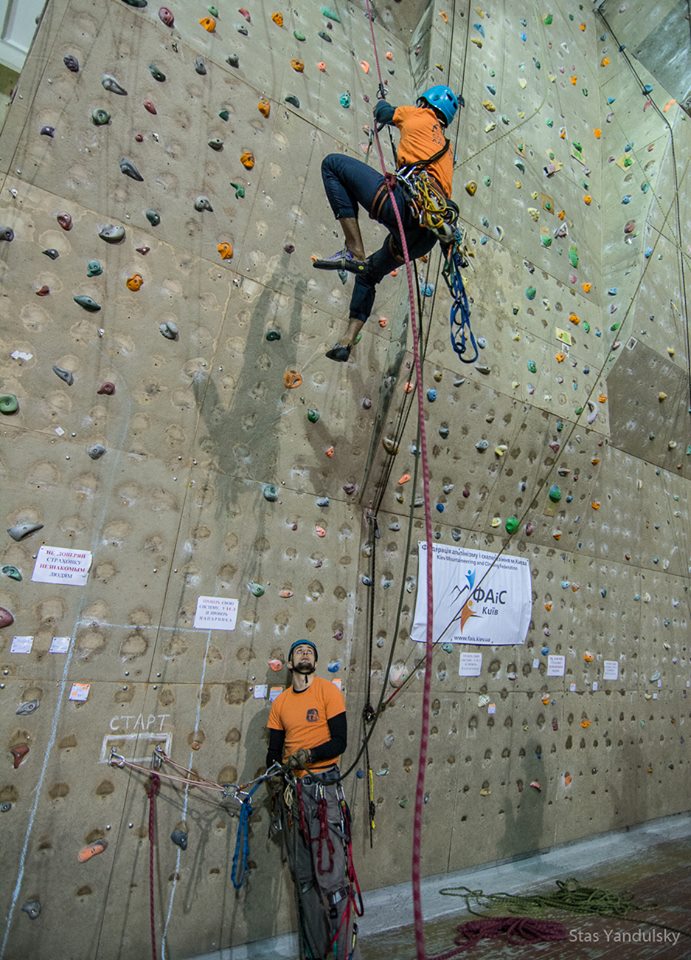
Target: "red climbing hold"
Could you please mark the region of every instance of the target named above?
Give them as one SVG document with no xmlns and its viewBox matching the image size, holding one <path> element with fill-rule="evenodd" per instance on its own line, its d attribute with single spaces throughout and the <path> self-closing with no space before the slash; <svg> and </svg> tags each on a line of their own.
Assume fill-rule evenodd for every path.
<svg viewBox="0 0 691 960">
<path fill-rule="evenodd" d="M 30 749 L 27 743 L 20 743 L 10 749 L 10 752 L 13 758 L 13 764 L 14 770 L 18 768 L 28 754 Z"/>
</svg>

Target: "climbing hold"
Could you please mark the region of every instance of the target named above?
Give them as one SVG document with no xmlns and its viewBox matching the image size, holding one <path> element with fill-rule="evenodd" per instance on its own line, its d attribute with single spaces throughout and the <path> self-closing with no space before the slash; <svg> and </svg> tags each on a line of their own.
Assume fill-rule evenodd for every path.
<svg viewBox="0 0 691 960">
<path fill-rule="evenodd" d="M 75 302 L 89 312 L 99 312 L 101 309 L 101 305 L 99 304 L 90 297 L 85 295 L 73 296 L 74 303 Z"/>
<path fill-rule="evenodd" d="M 183 851 L 187 849 L 188 841 L 188 834 L 185 830 L 177 828 L 178 829 L 173 830 L 170 836 L 172 842 L 183 850 Z"/>
<path fill-rule="evenodd" d="M 45 250 L 44 249 L 43 254 L 47 256 L 52 260 L 57 260 L 59 257 L 59 252 L 54 248 L 49 248 Z"/>
<path fill-rule="evenodd" d="M 22 575 L 18 568 L 14 565 L 6 564 L 1 567 L 0 570 L 1 573 L 9 578 L 18 582 L 22 582 Z"/>
<path fill-rule="evenodd" d="M 550 488 L 548 494 L 550 500 L 555 503 L 560 501 L 562 496 L 560 488 L 557 484 L 553 484 Z"/>
<path fill-rule="evenodd" d="M 284 374 L 283 379 L 284 386 L 288 389 L 293 389 L 302 385 L 303 381 L 302 375 L 296 369 L 287 369 Z"/>
<path fill-rule="evenodd" d="M 26 757 L 30 751 L 28 744 L 24 743 L 19 743 L 11 748 L 10 752 L 13 758 L 13 764 L 14 770 L 18 768 Z"/>
<path fill-rule="evenodd" d="M 589 206 L 592 202 L 592 196 L 589 194 L 584 194 L 583 199 L 584 204 Z"/>
<path fill-rule="evenodd" d="M 513 535 L 511 534 L 515 533 L 519 526 L 519 521 L 516 516 L 512 515 L 506 519 L 505 524 L 505 528 L 508 534 Z"/>
<path fill-rule="evenodd" d="M 240 161 L 246 169 L 252 169 L 255 164 L 255 157 L 252 151 L 248 150 L 244 150 L 240 157 Z"/>
<path fill-rule="evenodd" d="M 332 20 L 339 23 L 341 22 L 340 18 L 338 13 L 326 6 L 322 6 L 321 11 L 322 15 L 328 19 Z"/>
<path fill-rule="evenodd" d="M 33 533 L 43 528 L 43 524 L 39 523 L 33 523 L 25 522 L 13 526 L 7 529 L 8 534 L 10 535 L 12 539 L 18 542 Z"/>
<path fill-rule="evenodd" d="M 101 275 L 103 272 L 103 268 L 101 263 L 97 260 L 92 260 L 87 263 L 87 277 L 92 277 Z"/>
<path fill-rule="evenodd" d="M 143 278 L 140 274 L 136 273 L 129 277 L 126 283 L 127 287 L 132 291 L 138 291 L 142 286 L 144 282 Z"/>
<path fill-rule="evenodd" d="M 382 440 L 382 444 L 385 450 L 389 455 L 394 456 L 398 453 L 399 446 L 398 442 L 394 439 L 390 437 L 384 437 Z"/>
<path fill-rule="evenodd" d="M 267 661 L 267 664 L 273 672 L 278 672 L 283 669 L 284 664 L 282 660 L 278 658 L 272 658 Z"/>
<path fill-rule="evenodd" d="M 333 457 L 335 453 L 335 448 L 332 444 L 324 451 L 326 456 L 329 458 L 333 458 Z"/>
<path fill-rule="evenodd" d="M 174 16 L 172 12 L 168 7 L 163 6 L 159 8 L 158 14 L 159 18 L 166 26 L 170 27 L 174 27 Z"/>
<path fill-rule="evenodd" d="M 536 293 L 537 292 L 535 287 L 530 286 L 526 288 L 525 293 L 526 298 L 531 301 L 535 299 Z"/>
<path fill-rule="evenodd" d="M 285 101 L 293 106 L 297 109 L 301 108 L 300 107 L 300 101 L 296 96 L 292 95 L 285 96 Z"/>
<path fill-rule="evenodd" d="M 156 210 L 152 209 L 147 209 L 145 212 L 145 216 L 149 223 L 153 226 L 157 226 L 160 224 L 161 220 L 160 214 Z"/>
<path fill-rule="evenodd" d="M 294 592 L 289 589 L 283 589 L 279 591 L 279 597 L 283 599 L 289 599 L 294 596 Z"/>
<path fill-rule="evenodd" d="M 226 62 L 232 67 L 237 68 L 239 67 L 239 58 L 237 54 L 231 54 L 226 58 Z"/>
<path fill-rule="evenodd" d="M 465 190 L 470 196 L 474 196 L 477 190 L 478 185 L 475 181 L 471 180 L 465 184 Z"/>
<path fill-rule="evenodd" d="M 200 75 L 206 75 L 207 71 L 206 66 L 204 60 L 200 56 L 195 59 L 195 71 Z"/>
<path fill-rule="evenodd" d="M 106 381 L 97 389 L 97 394 L 102 395 L 112 395 L 116 392 L 116 388 L 114 383 L 110 381 Z"/>
<path fill-rule="evenodd" d="M 40 135 L 47 136 L 54 139 L 55 131 L 55 127 L 48 125 L 44 125 L 40 130 Z"/>
<path fill-rule="evenodd" d="M 92 858 L 104 852 L 108 845 L 107 841 L 104 839 L 98 839 L 83 847 L 78 853 L 77 858 L 80 863 L 86 862 Z"/>
<path fill-rule="evenodd" d="M 63 230 L 68 231 L 72 230 L 73 223 L 72 216 L 68 213 L 62 212 L 57 215 L 57 221 Z"/>
<path fill-rule="evenodd" d="M 102 87 L 109 92 L 122 96 L 126 96 L 127 92 L 117 81 L 111 74 L 103 74 L 101 79 Z"/>
<path fill-rule="evenodd" d="M 195 210 L 200 212 L 205 211 L 213 212 L 213 208 L 210 203 L 209 198 L 203 195 L 201 195 L 196 198 L 194 205 Z"/>
<path fill-rule="evenodd" d="M 54 365 L 52 368 L 54 373 L 61 379 L 69 386 L 73 385 L 74 381 L 74 377 L 72 372 L 58 366 Z"/>
<path fill-rule="evenodd" d="M 3 628 L 9 626 L 14 622 L 14 618 L 11 612 L 4 607 L 0 607 L 0 628 Z"/>
<path fill-rule="evenodd" d="M 478 451 L 482 452 L 488 449 L 490 443 L 485 439 L 479 440 L 481 441 L 476 442 L 475 447 Z"/>
<path fill-rule="evenodd" d="M 31 920 L 37 919 L 41 911 L 41 903 L 36 899 L 32 899 L 27 901 L 22 905 L 21 910 L 27 914 Z"/>
<path fill-rule="evenodd" d="M 156 64 L 151 63 L 148 68 L 153 78 L 158 82 L 165 82 L 167 76 L 158 68 Z"/>
<path fill-rule="evenodd" d="M 271 16 L 272 21 L 279 27 L 283 27 L 284 21 L 283 15 L 279 12 L 274 12 Z"/>
<path fill-rule="evenodd" d="M 319 31 L 318 36 L 325 41 L 331 43 L 332 39 L 327 32 L 322 30 L 323 31 Z"/>
<path fill-rule="evenodd" d="M 339 99 L 340 105 L 346 109 L 350 107 L 351 101 L 351 96 L 349 92 L 350 91 L 346 91 L 340 95 Z"/>
<path fill-rule="evenodd" d="M 40 701 L 36 699 L 28 701 L 24 701 L 20 703 L 16 711 L 15 710 L 16 715 L 29 715 L 36 711 L 40 705 Z"/>
<path fill-rule="evenodd" d="M 440 436 L 444 439 L 448 438 L 449 434 L 449 428 L 448 424 L 441 424 L 438 431 Z"/>
<path fill-rule="evenodd" d="M 229 242 L 221 242 L 217 245 L 217 249 L 220 255 L 222 260 L 229 260 L 233 258 L 234 252 L 233 245 Z"/>
<path fill-rule="evenodd" d="M 234 188 L 235 194 L 235 199 L 242 199 L 245 197 L 246 193 L 244 186 L 230 181 L 230 186 Z"/>
<path fill-rule="evenodd" d="M 272 484 L 265 484 L 262 491 L 265 500 L 269 502 L 274 502 L 278 500 L 278 491 L 276 486 Z"/>
<path fill-rule="evenodd" d="M 99 231 L 99 237 L 105 241 L 113 244 L 121 242 L 125 237 L 125 228 L 121 226 L 117 226 L 109 224 L 102 227 Z"/>
<path fill-rule="evenodd" d="M 123 174 L 138 182 L 143 182 L 144 178 L 130 159 L 126 158 L 122 158 L 120 161 L 120 169 Z"/>
<path fill-rule="evenodd" d="M 317 409 L 311 408 L 307 410 L 307 417 L 309 422 L 314 423 L 318 422 L 320 418 L 320 413 Z"/>
<path fill-rule="evenodd" d="M 178 326 L 173 321 L 167 321 L 159 324 L 159 331 L 164 337 L 170 340 L 177 340 L 179 336 Z"/>
<path fill-rule="evenodd" d="M 216 19 L 212 16 L 208 16 L 200 19 L 199 23 L 206 31 L 211 33 L 215 32 L 216 26 Z"/>
<path fill-rule="evenodd" d="M 9 415 L 16 413 L 19 409 L 19 405 L 17 397 L 12 394 L 0 394 L 0 414 Z"/>
<path fill-rule="evenodd" d="M 70 54 L 63 56 L 63 62 L 69 71 L 74 73 L 78 73 L 80 68 L 78 59 L 74 56 Z"/>
<path fill-rule="evenodd" d="M 245 8 L 239 8 L 238 12 L 239 12 L 242 17 L 249 23 L 251 23 L 251 16 L 249 11 Z"/>
<path fill-rule="evenodd" d="M 155 105 L 152 100 L 148 99 L 144 99 L 143 104 L 144 108 L 152 115 L 157 115 L 157 110 Z"/>
<path fill-rule="evenodd" d="M 257 106 L 258 110 L 265 118 L 269 117 L 271 108 L 269 100 L 264 97 L 262 97 L 258 102 Z"/>
<path fill-rule="evenodd" d="M 304 62 L 297 58 L 292 58 L 290 62 L 291 66 L 295 71 L 300 73 L 304 72 Z"/>
</svg>

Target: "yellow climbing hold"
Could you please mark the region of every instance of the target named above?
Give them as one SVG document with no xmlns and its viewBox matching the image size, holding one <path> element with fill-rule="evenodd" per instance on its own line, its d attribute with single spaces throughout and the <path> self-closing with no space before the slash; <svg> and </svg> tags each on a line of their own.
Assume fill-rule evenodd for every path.
<svg viewBox="0 0 691 960">
<path fill-rule="evenodd" d="M 589 194 L 585 194 L 583 197 L 583 201 L 585 205 L 589 206 L 592 202 L 592 196 Z"/>
<path fill-rule="evenodd" d="M 465 190 L 470 196 L 474 196 L 477 190 L 477 182 L 470 180 L 465 185 Z"/>
<path fill-rule="evenodd" d="M 292 58 L 290 62 L 291 66 L 295 71 L 300 73 L 304 72 L 304 62 L 297 58 Z"/>
<path fill-rule="evenodd" d="M 216 26 L 216 20 L 211 16 L 207 16 L 199 19 L 199 24 L 206 30 L 211 33 L 215 32 Z"/>
<path fill-rule="evenodd" d="M 496 107 L 491 100 L 487 99 L 487 100 L 482 101 L 482 106 L 489 112 L 496 112 Z"/>
<path fill-rule="evenodd" d="M 221 242 L 217 245 L 217 249 L 220 255 L 222 260 L 228 260 L 232 259 L 234 254 L 233 245 L 229 242 Z"/>
<path fill-rule="evenodd" d="M 569 315 L 569 320 L 575 325 L 577 325 L 581 323 L 580 318 L 576 313 L 572 312 Z"/>
<path fill-rule="evenodd" d="M 252 169 L 255 164 L 255 157 L 252 151 L 246 150 L 240 155 L 240 160 L 243 166 L 247 169 Z"/>
<path fill-rule="evenodd" d="M 142 286 L 144 281 L 142 275 L 136 273 L 127 279 L 126 284 L 129 289 L 133 291 L 138 291 Z"/>
<path fill-rule="evenodd" d="M 563 352 L 559 352 L 555 355 L 555 359 L 556 359 L 558 363 L 562 363 L 566 358 L 566 356 Z"/>
<path fill-rule="evenodd" d="M 592 283 L 586 281 L 581 284 L 582 288 L 582 290 L 586 293 L 590 292 L 592 288 Z"/>
<path fill-rule="evenodd" d="M 283 27 L 284 21 L 283 15 L 279 12 L 274 12 L 271 16 L 272 21 L 279 27 Z"/>
<path fill-rule="evenodd" d="M 610 63 L 610 58 L 605 56 L 601 59 L 600 64 L 601 67 L 607 67 Z"/>
<path fill-rule="evenodd" d="M 265 118 L 269 118 L 271 108 L 270 103 L 266 98 L 262 97 L 259 101 L 257 106 L 258 110 Z"/>
<path fill-rule="evenodd" d="M 479 48 L 482 48 L 483 44 L 482 40 L 478 37 L 471 37 L 471 42 Z"/>
<path fill-rule="evenodd" d="M 659 402 L 663 402 L 667 397 L 667 395 L 664 391 L 660 391 L 658 394 L 658 398 Z"/>
<path fill-rule="evenodd" d="M 591 500 L 591 505 L 592 509 L 598 511 L 601 507 L 601 502 L 596 500 L 592 501 Z"/>
</svg>

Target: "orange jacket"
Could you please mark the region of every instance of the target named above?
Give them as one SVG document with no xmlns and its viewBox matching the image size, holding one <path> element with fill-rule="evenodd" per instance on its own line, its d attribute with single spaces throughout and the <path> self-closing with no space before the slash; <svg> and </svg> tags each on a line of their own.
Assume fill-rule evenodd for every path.
<svg viewBox="0 0 691 960">
<path fill-rule="evenodd" d="M 399 166 L 424 160 L 434 155 L 444 146 L 445 140 L 444 128 L 433 110 L 427 107 L 400 106 L 394 111 L 393 122 L 400 130 L 400 140 L 397 153 Z M 448 199 L 452 196 L 453 152 L 450 146 L 441 158 L 426 167 L 427 171 L 438 181 Z"/>
</svg>

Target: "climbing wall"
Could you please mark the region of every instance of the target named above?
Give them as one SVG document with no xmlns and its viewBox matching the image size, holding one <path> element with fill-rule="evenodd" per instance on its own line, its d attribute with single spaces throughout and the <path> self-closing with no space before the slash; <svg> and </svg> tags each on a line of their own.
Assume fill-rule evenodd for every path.
<svg viewBox="0 0 691 960">
<path fill-rule="evenodd" d="M 262 770 L 270 690 L 285 683 L 284 653 L 302 635 L 319 642 L 321 671 L 344 686 L 351 720 L 347 766 L 360 745 L 362 707 L 393 695 L 369 739 L 377 826 L 370 851 L 364 759 L 349 778 L 358 870 L 367 890 L 407 880 L 420 725 L 421 648 L 410 640 L 417 585 L 417 543 L 424 538 L 417 418 L 399 419 L 413 380 L 408 296 L 403 271 L 380 286 L 374 316 L 348 364 L 334 365 L 322 355 L 343 329 L 352 281 L 312 270 L 310 258 L 336 250 L 341 240 L 322 193 L 320 159 L 334 150 L 365 158 L 379 65 L 391 103 L 409 102 L 429 84 L 448 81 L 466 97 L 456 140 L 455 190 L 470 256 L 465 276 L 480 353 L 476 364 L 462 365 L 449 347 L 447 295 L 435 253 L 420 267 L 425 353 L 423 386 L 435 541 L 529 559 L 533 613 L 525 644 L 485 649 L 479 677 L 459 677 L 459 646 L 435 648 L 422 862 L 427 875 L 501 859 L 688 808 L 689 566 L 688 327 L 681 272 L 688 233 L 688 123 L 668 93 L 635 61 L 636 75 L 588 3 L 512 4 L 380 4 L 375 15 L 376 51 L 363 4 L 285 6 L 178 3 L 169 12 L 146 0 L 50 0 L 0 141 L 0 271 L 3 279 L 0 337 L 0 471 L 4 522 L 0 610 L 0 813 L 5 849 L 0 957 L 144 957 L 150 943 L 148 771 L 155 746 L 214 783 L 244 783 Z M 238 805 L 165 782 L 156 803 L 155 929 L 169 956 L 184 957 L 285 932 L 295 926 L 292 893 L 260 799 L 252 820 L 250 876 L 238 895 L 229 884 Z M 143 772 L 109 766 L 110 751 L 145 767 Z M 374 250 L 382 231 L 364 220 L 365 245 Z M 547 676 L 548 656 L 565 657 L 564 675 Z M 604 679 L 604 661 L 618 664 L 617 680 Z"/>
</svg>

